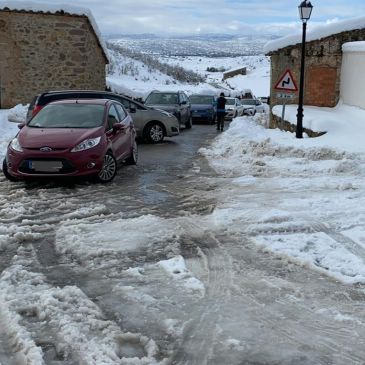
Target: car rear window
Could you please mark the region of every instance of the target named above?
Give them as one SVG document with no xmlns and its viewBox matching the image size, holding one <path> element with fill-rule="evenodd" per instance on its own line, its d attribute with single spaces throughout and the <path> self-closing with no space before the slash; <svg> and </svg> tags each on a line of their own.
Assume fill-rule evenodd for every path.
<svg viewBox="0 0 365 365">
<path fill-rule="evenodd" d="M 157 104 L 161 105 L 178 104 L 178 95 L 174 93 L 153 93 L 155 94 L 150 94 L 147 98 L 145 104 L 151 104 L 149 105 Z"/>
<path fill-rule="evenodd" d="M 244 105 L 256 105 L 256 100 L 254 99 L 245 99 L 240 102 Z"/>
<path fill-rule="evenodd" d="M 189 97 L 191 103 L 194 104 L 213 104 L 214 100 L 214 98 L 210 96 L 198 95 L 193 95 Z"/>
<path fill-rule="evenodd" d="M 29 127 L 48 128 L 93 128 L 101 126 L 103 122 L 105 108 L 104 105 L 88 104 L 52 104 L 44 107 L 28 124 Z"/>
</svg>

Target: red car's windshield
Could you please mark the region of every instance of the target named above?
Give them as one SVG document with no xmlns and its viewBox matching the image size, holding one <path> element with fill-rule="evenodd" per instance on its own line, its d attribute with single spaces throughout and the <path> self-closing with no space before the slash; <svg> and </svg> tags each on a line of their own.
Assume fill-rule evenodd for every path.
<svg viewBox="0 0 365 365">
<path fill-rule="evenodd" d="M 93 128 L 101 126 L 103 122 L 105 107 L 104 105 L 86 104 L 51 104 L 44 107 L 28 124 L 29 127 L 48 128 Z"/>
</svg>

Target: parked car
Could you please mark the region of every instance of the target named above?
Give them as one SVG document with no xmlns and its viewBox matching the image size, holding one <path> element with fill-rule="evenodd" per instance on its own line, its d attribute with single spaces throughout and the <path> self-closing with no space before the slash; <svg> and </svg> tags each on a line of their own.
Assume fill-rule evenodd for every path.
<svg viewBox="0 0 365 365">
<path fill-rule="evenodd" d="M 121 104 L 113 100 L 89 99 L 79 100 L 65 100 L 49 103 L 25 124 L 19 124 L 20 130 L 15 138 L 9 143 L 3 165 L 3 173 L 10 180 L 40 177 L 60 177 L 95 176 L 99 182 L 105 183 L 111 181 L 116 175 L 118 161 L 125 161 L 129 164 L 136 164 L 138 156 L 136 137 L 133 120 Z"/>
<path fill-rule="evenodd" d="M 258 112 L 259 113 L 265 113 L 265 107 L 261 101 L 258 99 L 255 98 L 251 99 L 243 99 L 241 100 L 241 104 L 243 107 L 243 114 L 246 115 L 254 115 Z"/>
<path fill-rule="evenodd" d="M 161 109 L 167 112 L 171 113 L 178 119 L 179 123 L 185 125 L 185 128 L 192 128 L 192 121 L 191 108 L 189 100 L 187 96 L 184 92 L 180 91 L 165 92 L 161 91 L 152 91 L 147 97 L 145 101 L 145 105 L 157 109 Z"/>
<path fill-rule="evenodd" d="M 230 97 L 226 97 L 227 102 L 226 103 L 226 114 L 225 119 L 232 119 L 243 114 L 243 107 L 241 104 L 239 99 L 238 98 Z"/>
<path fill-rule="evenodd" d="M 166 111 L 150 108 L 125 96 L 105 91 L 73 90 L 62 90 L 58 91 L 49 91 L 35 96 L 30 104 L 27 115 L 27 121 L 41 109 L 50 102 L 57 100 L 72 99 L 108 99 L 115 100 L 124 105 L 131 115 L 135 126 L 136 132 L 138 137 L 153 143 L 161 142 L 166 137 L 171 137 L 179 134 L 179 123 L 176 117 Z"/>
<path fill-rule="evenodd" d="M 197 94 L 192 94 L 189 98 L 191 105 L 192 115 L 193 121 L 196 120 L 209 122 L 210 124 L 214 124 L 216 119 L 216 100 L 215 96 L 211 95 Z"/>
<path fill-rule="evenodd" d="M 268 104 L 269 98 L 270 97 L 258 97 L 259 100 L 263 103 L 264 103 Z"/>
</svg>

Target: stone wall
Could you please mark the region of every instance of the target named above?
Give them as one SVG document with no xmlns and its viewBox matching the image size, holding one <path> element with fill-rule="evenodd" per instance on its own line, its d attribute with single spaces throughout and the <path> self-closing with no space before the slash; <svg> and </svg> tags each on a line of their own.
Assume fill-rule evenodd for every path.
<svg viewBox="0 0 365 365">
<path fill-rule="evenodd" d="M 64 89 L 105 89 L 105 66 L 107 61 L 97 38 L 86 16 L 76 16 L 64 14 L 51 14 L 8 11 L 0 10 L 0 96 L 1 108 L 8 108 L 20 103 L 29 103 L 34 95 L 47 90 Z"/>
<path fill-rule="evenodd" d="M 347 31 L 318 40 L 306 43 L 305 75 L 304 90 L 304 104 L 309 105 L 331 107 L 335 106 L 339 102 L 340 92 L 341 66 L 342 60 L 342 44 L 346 42 L 359 41 L 365 40 L 365 29 L 358 29 L 360 30 Z M 277 93 L 274 89 L 275 84 L 286 69 L 290 69 L 299 87 L 301 54 L 301 43 L 293 46 L 289 46 L 269 54 L 271 57 L 271 106 L 282 104 L 282 100 L 276 98 Z M 286 103 L 297 104 L 298 100 L 295 97 Z"/>
<path fill-rule="evenodd" d="M 271 114 L 271 122 L 269 126 L 269 128 L 274 129 L 279 129 L 287 131 L 294 133 L 296 132 L 296 126 L 285 120 L 282 120 L 282 118 L 273 114 Z M 327 132 L 323 131 L 311 131 L 313 130 L 307 128 L 303 128 L 303 133 L 307 134 L 308 136 L 312 138 L 321 136 L 325 134 Z"/>
</svg>

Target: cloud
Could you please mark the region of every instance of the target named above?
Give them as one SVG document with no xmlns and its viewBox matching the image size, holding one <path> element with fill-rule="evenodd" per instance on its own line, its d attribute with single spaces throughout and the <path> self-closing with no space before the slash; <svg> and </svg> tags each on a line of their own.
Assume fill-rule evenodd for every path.
<svg viewBox="0 0 365 365">
<path fill-rule="evenodd" d="M 110 0 L 106 1 L 94 0 L 78 0 L 76 5 L 89 8 L 92 12 L 102 33 L 154 33 L 167 35 L 172 34 L 217 33 L 258 33 L 263 32 L 273 34 L 285 35 L 297 29 L 300 31 L 301 25 L 298 15 L 297 7 L 301 1 L 285 0 L 183 0 Z M 351 0 L 351 7 L 348 0 L 313 0 L 312 3 L 314 7 L 311 22 L 324 23 L 335 18 L 343 19 L 357 16 L 361 13 L 365 14 L 365 5 L 363 0 Z M 54 0 L 37 0 L 37 2 L 50 3 L 57 2 Z M 60 0 L 60 3 L 75 4 L 72 0 Z"/>
</svg>

